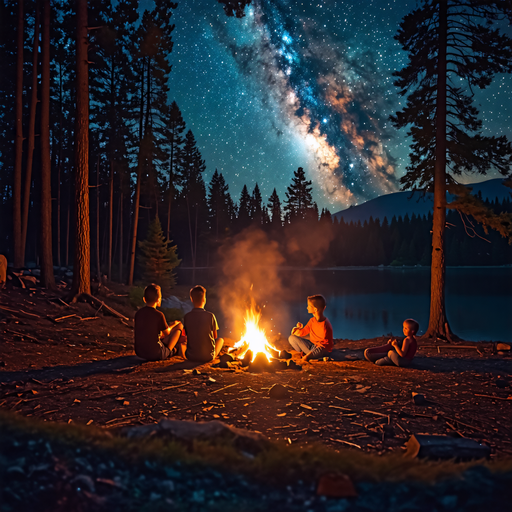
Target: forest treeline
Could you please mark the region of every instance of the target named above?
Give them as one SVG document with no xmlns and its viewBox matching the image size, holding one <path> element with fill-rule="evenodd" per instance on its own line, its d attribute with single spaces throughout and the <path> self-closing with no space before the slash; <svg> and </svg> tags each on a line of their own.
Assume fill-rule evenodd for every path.
<svg viewBox="0 0 512 512">
<path fill-rule="evenodd" d="M 177 4 L 161 0 L 154 1 L 154 8 L 139 14 L 136 0 L 88 1 L 89 145 L 88 145 L 90 242 L 92 266 L 116 281 L 132 281 L 136 243 L 145 239 L 152 219 L 159 218 L 165 235 L 175 244 L 183 266 L 209 266 L 217 263 L 219 248 L 244 229 L 263 229 L 280 247 L 287 265 L 430 265 L 432 217 L 409 217 L 353 225 L 333 220 L 328 210 L 319 211 L 312 199 L 312 187 L 302 168 L 298 168 L 283 198 L 275 190 L 264 200 L 257 183 L 244 184 L 240 197 L 233 198 L 223 175 L 215 169 L 208 183 L 204 180 L 206 165 L 192 131 L 187 126 L 177 103 L 169 97 L 173 71 L 168 59 L 172 51 L 172 14 Z M 49 236 L 53 265 L 71 267 L 75 242 L 75 135 L 77 123 L 76 21 L 75 2 L 40 0 L 13 1 L 1 0 L 0 5 L 0 53 L 2 60 L 0 87 L 0 251 L 20 265 L 40 260 L 44 238 Z M 510 247 L 495 233 L 477 237 L 470 224 L 455 212 L 448 214 L 447 263 L 455 265 L 498 265 L 512 262 Z M 509 200 L 490 206 L 497 212 L 512 212 Z"/>
</svg>

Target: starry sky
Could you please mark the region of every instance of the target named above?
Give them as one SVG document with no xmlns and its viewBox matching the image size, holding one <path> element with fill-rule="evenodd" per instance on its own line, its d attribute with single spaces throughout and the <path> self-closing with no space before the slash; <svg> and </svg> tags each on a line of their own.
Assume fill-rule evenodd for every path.
<svg viewBox="0 0 512 512">
<path fill-rule="evenodd" d="M 313 184 L 313 196 L 320 209 L 326 207 L 333 213 L 380 195 L 396 191 L 408 161 L 408 142 L 405 129 L 397 131 L 387 118 L 400 107 L 400 100 L 391 73 L 405 64 L 406 56 L 393 37 L 403 16 L 415 8 L 417 0 L 303 0 L 255 0 L 242 19 L 228 18 L 216 0 L 180 0 L 172 18 L 176 26 L 173 35 L 174 47 L 169 59 L 173 67 L 170 82 L 170 99 L 177 101 L 187 125 L 193 132 L 207 167 L 205 178 L 208 182 L 215 169 L 223 173 L 233 199 L 237 202 L 244 183 L 251 193 L 257 182 L 266 203 L 274 187 L 283 202 L 286 189 L 298 167 L 303 167 Z M 498 75 L 489 89 L 476 97 L 475 103 L 484 121 L 485 133 L 512 137 L 512 75 Z M 465 178 L 467 182 L 486 179 L 478 176 Z"/>
</svg>

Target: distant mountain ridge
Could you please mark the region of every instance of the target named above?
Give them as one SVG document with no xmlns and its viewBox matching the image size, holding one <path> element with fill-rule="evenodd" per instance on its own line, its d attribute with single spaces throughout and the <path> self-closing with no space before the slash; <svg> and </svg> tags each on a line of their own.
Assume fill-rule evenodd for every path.
<svg viewBox="0 0 512 512">
<path fill-rule="evenodd" d="M 370 200 L 364 203 L 338 212 L 332 215 L 339 221 L 342 217 L 346 223 L 355 222 L 353 223 L 368 221 L 371 216 L 374 220 L 379 219 L 381 222 L 386 216 L 389 222 L 394 216 L 403 218 L 407 213 L 411 218 L 412 214 L 419 216 L 427 215 L 433 208 L 433 193 L 428 193 L 424 194 L 420 192 L 403 191 L 384 195 Z M 507 197 L 511 199 L 512 189 L 503 185 L 503 178 L 499 178 L 471 184 L 467 186 L 472 188 L 472 193 L 477 194 L 481 192 L 482 198 L 492 201 L 497 199 L 500 202 Z"/>
</svg>

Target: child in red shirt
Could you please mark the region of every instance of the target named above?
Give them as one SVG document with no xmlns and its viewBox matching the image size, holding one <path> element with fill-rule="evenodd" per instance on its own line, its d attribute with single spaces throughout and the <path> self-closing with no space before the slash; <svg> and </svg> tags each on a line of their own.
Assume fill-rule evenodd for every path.
<svg viewBox="0 0 512 512">
<path fill-rule="evenodd" d="M 318 359 L 328 355 L 332 352 L 333 344 L 333 331 L 332 326 L 328 319 L 324 316 L 324 311 L 326 307 L 326 303 L 325 298 L 321 295 L 314 295 L 307 298 L 307 312 L 313 315 L 305 327 L 299 322 L 292 330 L 288 340 L 293 349 L 304 354 L 301 362 L 304 363 L 311 359 Z"/>
</svg>

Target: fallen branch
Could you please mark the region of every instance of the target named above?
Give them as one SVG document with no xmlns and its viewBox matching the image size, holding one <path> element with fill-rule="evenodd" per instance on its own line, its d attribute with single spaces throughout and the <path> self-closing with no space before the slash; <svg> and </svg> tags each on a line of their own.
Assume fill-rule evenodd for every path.
<svg viewBox="0 0 512 512">
<path fill-rule="evenodd" d="M 108 306 L 102 301 L 91 295 L 86 293 L 82 293 L 77 297 L 73 300 L 79 301 L 77 300 L 82 300 L 87 301 L 91 303 L 97 307 L 100 307 L 96 313 L 102 308 L 103 308 L 107 311 L 113 316 L 120 319 L 125 321 L 129 321 L 129 319 L 109 306 Z"/>
<path fill-rule="evenodd" d="M 2 310 L 8 311 L 8 312 L 16 314 L 23 316 L 24 315 L 28 317 L 41 318 L 43 318 L 38 315 L 26 312 L 24 310 L 20 309 L 13 309 L 2 305 L 0 308 Z"/>
<path fill-rule="evenodd" d="M 238 385 L 238 383 L 235 383 L 228 385 L 224 387 L 210 392 L 210 394 L 213 394 L 224 390 L 231 387 Z"/>
<path fill-rule="evenodd" d="M 332 441 L 341 443 L 352 446 L 357 447 L 357 448 L 362 449 L 362 448 L 360 445 L 346 441 L 338 439 L 330 438 L 328 438 Z"/>
<path fill-rule="evenodd" d="M 512 397 L 511 396 L 507 397 L 507 398 L 490 395 L 480 394 L 475 394 L 474 396 L 484 397 L 494 399 L 509 401 L 512 401 Z"/>
</svg>

